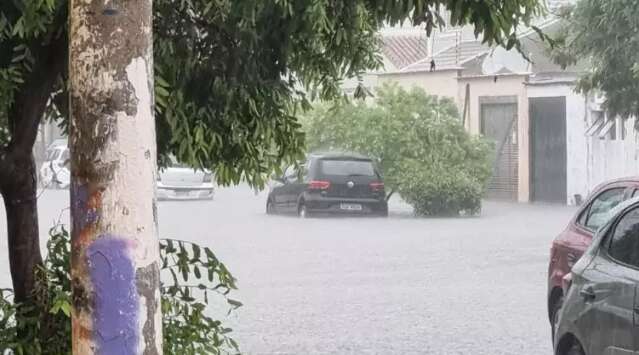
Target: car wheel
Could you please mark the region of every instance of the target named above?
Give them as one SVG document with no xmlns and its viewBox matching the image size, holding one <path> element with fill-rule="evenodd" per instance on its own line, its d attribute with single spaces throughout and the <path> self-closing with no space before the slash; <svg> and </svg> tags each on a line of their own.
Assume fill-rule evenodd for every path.
<svg viewBox="0 0 639 355">
<path fill-rule="evenodd" d="M 298 216 L 301 218 L 309 218 L 309 214 L 306 206 L 302 203 L 301 202 L 298 208 Z"/>
<path fill-rule="evenodd" d="M 552 338 L 554 344 L 554 341 L 559 321 L 559 317 L 561 308 L 563 305 L 563 296 L 560 296 L 553 304 L 551 310 L 551 326 Z"/>
<path fill-rule="evenodd" d="M 584 352 L 579 344 L 573 344 L 573 346 L 564 354 L 567 355 L 585 355 Z"/>
<path fill-rule="evenodd" d="M 273 202 L 270 198 L 267 202 L 266 207 L 266 211 L 267 215 L 272 215 L 276 214 L 276 210 Z"/>
</svg>

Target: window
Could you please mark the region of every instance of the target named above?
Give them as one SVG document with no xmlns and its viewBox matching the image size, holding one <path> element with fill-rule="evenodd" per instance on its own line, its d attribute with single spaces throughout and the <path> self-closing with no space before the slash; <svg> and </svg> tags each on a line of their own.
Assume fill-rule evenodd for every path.
<svg viewBox="0 0 639 355">
<path fill-rule="evenodd" d="M 186 164 L 178 161 L 176 157 L 172 155 L 170 155 L 169 158 L 170 161 L 168 165 L 173 168 L 188 168 L 190 167 Z"/>
<path fill-rule="evenodd" d="M 610 242 L 609 253 L 611 257 L 621 262 L 635 267 L 639 267 L 639 208 L 635 208 L 623 216 L 616 226 Z"/>
<path fill-rule="evenodd" d="M 619 204 L 623 199 L 625 188 L 614 188 L 605 191 L 595 198 L 591 204 L 583 211 L 578 223 L 592 230 L 596 230 L 604 224 L 608 219 L 610 210 Z"/>
<path fill-rule="evenodd" d="M 321 163 L 321 170 L 324 175 L 335 176 L 375 176 L 375 170 L 371 161 L 361 160 L 323 160 Z"/>
<path fill-rule="evenodd" d="M 609 131 L 607 138 L 610 140 L 617 140 L 617 122 L 618 120 L 614 118 L 610 119 L 609 119 L 612 124 Z"/>
<path fill-rule="evenodd" d="M 604 125 L 604 116 L 602 111 L 591 111 L 592 122 L 594 122 L 592 124 L 588 129 L 586 133 L 589 136 L 594 136 L 599 134 Z"/>
<path fill-rule="evenodd" d="M 308 174 L 308 163 L 304 162 L 299 164 L 299 166 L 293 165 L 287 168 L 284 174 L 285 180 L 290 183 L 299 182 L 300 178 L 305 181 Z"/>
<path fill-rule="evenodd" d="M 65 149 L 60 160 L 62 160 L 64 162 L 68 161 L 70 158 L 69 150 L 67 149 Z"/>
<path fill-rule="evenodd" d="M 292 182 L 297 180 L 297 172 L 295 166 L 289 166 L 286 170 L 284 174 L 285 179 L 289 182 Z"/>
<path fill-rule="evenodd" d="M 60 149 L 54 149 L 49 152 L 47 157 L 47 161 L 52 161 L 57 160 L 60 154 Z"/>
</svg>

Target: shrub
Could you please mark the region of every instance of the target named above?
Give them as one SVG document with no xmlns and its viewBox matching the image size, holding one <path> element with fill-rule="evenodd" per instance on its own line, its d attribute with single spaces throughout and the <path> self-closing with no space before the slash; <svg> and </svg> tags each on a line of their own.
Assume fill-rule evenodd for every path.
<svg viewBox="0 0 639 355">
<path fill-rule="evenodd" d="M 207 307 L 214 301 L 209 297 L 212 292 L 227 302 L 229 312 L 241 306 L 240 302 L 228 298 L 230 291 L 236 288 L 235 280 L 224 264 L 219 261 L 211 250 L 189 242 L 170 239 L 160 241 L 162 280 L 171 280 L 161 284 L 161 298 L 163 322 L 163 354 L 177 354 L 181 355 L 239 353 L 238 345 L 229 335 L 231 330 L 207 314 Z M 0 289 L 0 355 L 7 349 L 18 355 L 54 354 L 71 354 L 71 318 L 70 238 L 63 226 L 58 225 L 50 230 L 50 239 L 47 244 L 48 254 L 45 264 L 37 273 L 39 287 L 36 292 L 33 304 L 18 306 L 11 301 L 12 292 L 8 289 Z"/>
<path fill-rule="evenodd" d="M 481 199 L 484 189 L 482 184 L 476 179 L 469 175 L 467 171 L 453 167 L 445 168 L 446 174 L 441 174 L 439 169 L 423 165 L 416 165 L 412 167 L 407 167 L 403 175 L 403 180 L 399 185 L 398 191 L 405 201 L 414 207 L 415 214 L 422 216 L 452 216 L 460 214 L 472 215 L 481 212 Z"/>
</svg>

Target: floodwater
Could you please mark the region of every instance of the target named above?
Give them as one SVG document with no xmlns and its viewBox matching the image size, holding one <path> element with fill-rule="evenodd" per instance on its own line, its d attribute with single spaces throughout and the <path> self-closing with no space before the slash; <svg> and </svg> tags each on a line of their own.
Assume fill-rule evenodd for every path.
<svg viewBox="0 0 639 355">
<path fill-rule="evenodd" d="M 551 354 L 550 333 L 546 312 L 546 273 L 551 240 L 565 227 L 574 212 L 573 208 L 559 206 L 485 202 L 482 216 L 477 218 L 425 219 L 413 218 L 408 207 L 397 201 L 391 204 L 391 216 L 387 219 L 308 219 L 264 215 L 265 195 L 255 193 L 247 187 L 218 189 L 214 201 L 164 202 L 159 203 L 160 236 L 194 241 L 212 249 L 238 279 L 239 290 L 231 296 L 245 305 L 223 320 L 234 329 L 233 334 L 244 353 L 261 354 L 487 354 Z M 46 190 L 38 202 L 43 246 L 48 228 L 61 214 L 63 223 L 68 223 L 68 190 Z M 9 286 L 5 218 L 3 209 L 0 213 L 0 271 L 0 287 Z"/>
</svg>

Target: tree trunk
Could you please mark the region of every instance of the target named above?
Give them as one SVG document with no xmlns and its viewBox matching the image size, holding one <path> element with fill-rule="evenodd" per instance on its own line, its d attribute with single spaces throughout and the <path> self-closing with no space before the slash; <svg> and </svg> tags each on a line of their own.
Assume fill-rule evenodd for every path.
<svg viewBox="0 0 639 355">
<path fill-rule="evenodd" d="M 96 354 L 162 354 L 162 344 L 159 281 L 159 253 L 157 233 L 155 197 L 156 159 L 153 95 L 151 0 L 106 1 L 102 0 L 72 0 L 70 11 L 70 118 L 72 250 L 73 314 L 73 353 L 85 355 Z"/>
<path fill-rule="evenodd" d="M 37 208 L 37 183 L 35 161 L 32 153 L 39 125 L 51 93 L 64 71 L 67 61 L 67 35 L 63 32 L 54 31 L 46 35 L 48 39 L 33 49 L 34 59 L 32 65 L 33 69 L 28 78 L 15 96 L 8 115 L 11 141 L 8 146 L 0 150 L 0 192 L 3 196 L 7 218 L 8 244 L 11 274 L 15 296 L 14 301 L 18 303 L 24 303 L 30 299 L 35 287 L 35 271 L 37 266 L 43 263 L 40 249 Z M 65 21 L 66 8 L 61 8 L 54 21 L 58 24 Z M 56 24 L 55 28 L 61 28 Z"/>
<path fill-rule="evenodd" d="M 39 242 L 39 235 L 37 209 L 37 185 L 34 159 L 32 154 L 25 154 L 5 153 L 1 166 L 6 175 L 0 183 L 6 212 L 10 269 L 14 292 L 14 302 L 19 303 L 24 303 L 30 299 L 35 285 L 35 270 L 37 266 L 42 264 L 42 260 Z"/>
</svg>

